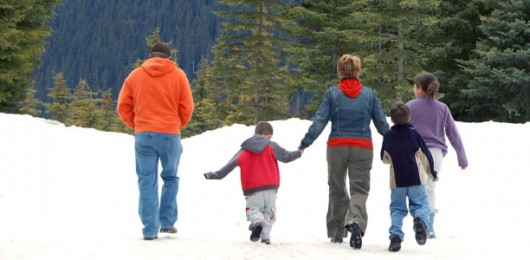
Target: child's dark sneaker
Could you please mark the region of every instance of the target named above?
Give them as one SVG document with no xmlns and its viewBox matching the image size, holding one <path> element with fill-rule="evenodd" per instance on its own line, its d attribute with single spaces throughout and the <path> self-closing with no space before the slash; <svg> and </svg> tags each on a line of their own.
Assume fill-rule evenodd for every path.
<svg viewBox="0 0 530 260">
<path fill-rule="evenodd" d="M 359 225 L 357 225 L 359 224 L 355 221 L 351 223 L 345 226 L 345 227 L 351 234 L 350 242 L 350 246 L 355 249 L 360 249 L 362 245 L 362 237 Z"/>
<path fill-rule="evenodd" d="M 343 238 L 331 238 L 331 242 L 334 243 L 342 243 L 343 242 Z"/>
<path fill-rule="evenodd" d="M 173 234 L 177 233 L 177 229 L 173 226 L 171 227 L 162 227 L 160 230 L 161 233 L 169 233 Z"/>
<path fill-rule="evenodd" d="M 400 251 L 401 247 L 401 244 L 402 240 L 399 236 L 395 235 L 393 236 L 392 236 L 390 240 L 391 240 L 389 248 L 389 251 L 393 252 L 397 252 Z"/>
<path fill-rule="evenodd" d="M 257 242 L 260 238 L 261 233 L 263 228 L 261 223 L 256 223 L 252 228 L 252 232 L 250 236 L 250 240 L 254 242 Z"/>
<path fill-rule="evenodd" d="M 413 227 L 415 234 L 415 238 L 417 242 L 419 245 L 423 245 L 426 243 L 427 237 L 427 227 L 425 223 L 421 218 L 417 217 L 415 217 L 413 221 Z"/>
<path fill-rule="evenodd" d="M 270 245 L 271 244 L 270 239 L 263 239 L 262 238 L 261 243 L 265 243 L 266 245 Z"/>
</svg>

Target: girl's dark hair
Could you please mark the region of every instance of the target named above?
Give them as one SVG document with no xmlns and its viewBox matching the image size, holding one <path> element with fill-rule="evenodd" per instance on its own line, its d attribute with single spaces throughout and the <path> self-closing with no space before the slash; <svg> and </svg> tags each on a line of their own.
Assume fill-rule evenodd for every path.
<svg viewBox="0 0 530 260">
<path fill-rule="evenodd" d="M 399 125 L 408 123 L 410 118 L 410 112 L 408 106 L 407 106 L 399 101 L 398 103 L 394 104 L 392 108 L 390 110 L 390 116 L 395 125 Z"/>
<path fill-rule="evenodd" d="M 264 135 L 272 135 L 273 133 L 273 128 L 271 124 L 263 121 L 256 124 L 255 129 L 255 134 Z"/>
<path fill-rule="evenodd" d="M 439 90 L 439 85 L 440 85 L 436 77 L 432 73 L 428 72 L 422 72 L 418 74 L 417 74 L 414 79 L 414 84 L 418 87 L 422 89 L 425 94 L 429 97 L 435 98 Z"/>
</svg>

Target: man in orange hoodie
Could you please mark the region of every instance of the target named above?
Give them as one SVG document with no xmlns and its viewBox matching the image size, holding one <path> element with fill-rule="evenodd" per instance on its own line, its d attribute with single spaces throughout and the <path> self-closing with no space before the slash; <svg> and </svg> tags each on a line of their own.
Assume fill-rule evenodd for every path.
<svg viewBox="0 0 530 260">
<path fill-rule="evenodd" d="M 153 47 L 149 58 L 139 67 L 133 70 L 125 80 L 118 98 L 117 111 L 122 121 L 128 126 L 135 130 L 135 146 L 136 172 L 138 177 L 139 195 L 139 213 L 143 226 L 143 235 L 145 240 L 152 240 L 157 238 L 158 232 L 171 233 L 176 233 L 177 230 L 174 225 L 178 217 L 176 198 L 178 192 L 179 180 L 177 173 L 180 157 L 183 150 L 181 142 L 180 130 L 190 121 L 194 106 L 192 94 L 188 79 L 183 70 L 177 67 L 176 63 L 170 60 L 171 54 L 169 45 L 162 43 L 156 43 Z M 161 177 L 164 183 L 162 189 L 160 201 L 158 194 L 158 164 L 159 160 L 162 166 Z"/>
</svg>

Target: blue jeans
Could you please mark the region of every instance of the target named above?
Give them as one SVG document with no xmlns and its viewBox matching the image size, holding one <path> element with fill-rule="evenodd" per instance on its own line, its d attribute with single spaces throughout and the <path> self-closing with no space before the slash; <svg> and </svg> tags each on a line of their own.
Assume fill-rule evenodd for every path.
<svg viewBox="0 0 530 260">
<path fill-rule="evenodd" d="M 426 223 L 428 223 L 430 211 L 428 205 L 428 199 L 426 189 L 424 185 L 418 185 L 414 186 L 393 188 L 391 191 L 390 215 L 391 217 L 390 238 L 395 235 L 398 235 L 403 241 L 404 237 L 404 234 L 402 230 L 403 219 L 406 217 L 408 212 L 406 199 L 409 198 L 409 209 L 410 213 L 413 217 L 419 217 Z"/>
<path fill-rule="evenodd" d="M 138 177 L 139 197 L 139 213 L 143 226 L 143 236 L 156 236 L 160 227 L 172 227 L 176 221 L 178 216 L 176 198 L 179 185 L 179 178 L 177 175 L 178 166 L 183 149 L 180 135 L 174 135 L 149 132 L 142 132 L 135 135 L 135 146 L 136 172 Z M 159 202 L 158 189 L 158 170 L 159 160 L 162 167 L 160 175 L 164 183 L 162 187 L 161 198 Z"/>
</svg>

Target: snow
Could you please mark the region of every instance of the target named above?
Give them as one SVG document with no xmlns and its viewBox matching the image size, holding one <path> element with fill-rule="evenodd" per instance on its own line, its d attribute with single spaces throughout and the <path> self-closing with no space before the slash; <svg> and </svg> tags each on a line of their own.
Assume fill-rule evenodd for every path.
<svg viewBox="0 0 530 260">
<path fill-rule="evenodd" d="M 399 253 L 388 252 L 389 204 L 388 167 L 377 158 L 382 139 L 373 129 L 375 155 L 371 178 L 371 192 L 368 200 L 369 222 L 361 250 L 353 250 L 348 243 L 332 244 L 326 236 L 325 221 L 328 194 L 325 149 L 329 126 L 313 145 L 306 150 L 301 159 L 280 166 L 282 181 L 277 200 L 277 220 L 271 232 L 271 245 L 251 242 L 244 210 L 245 204 L 240 185 L 238 168 L 223 180 L 205 180 L 202 173 L 219 169 L 233 156 L 242 141 L 252 135 L 254 126 L 234 125 L 207 132 L 183 140 L 184 151 L 179 169 L 180 187 L 178 196 L 179 218 L 177 235 L 161 234 L 155 241 L 143 241 L 141 231 L 141 225 L 137 212 L 138 196 L 134 158 L 134 138 L 130 135 L 76 127 L 67 127 L 57 122 L 29 116 L 0 113 L 0 259 L 291 259 L 348 259 L 500 259 L 528 258 L 529 225 L 530 171 L 527 166 L 530 155 L 530 124 L 484 123 L 456 123 L 464 142 L 470 164 L 464 172 L 458 167 L 454 150 L 451 146 L 444 162 L 437 188 L 439 208 L 436 225 L 437 237 L 420 246 L 415 242 L 410 214 L 404 221 L 405 240 Z M 274 140 L 287 149 L 295 150 L 310 124 L 308 120 L 290 119 L 271 122 L 275 131 Z"/>
</svg>

